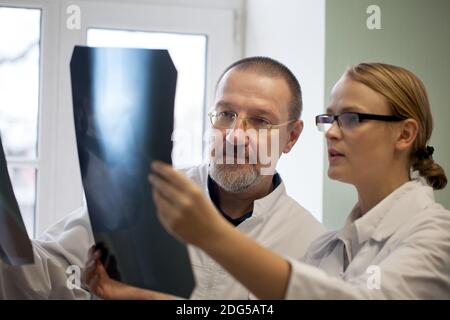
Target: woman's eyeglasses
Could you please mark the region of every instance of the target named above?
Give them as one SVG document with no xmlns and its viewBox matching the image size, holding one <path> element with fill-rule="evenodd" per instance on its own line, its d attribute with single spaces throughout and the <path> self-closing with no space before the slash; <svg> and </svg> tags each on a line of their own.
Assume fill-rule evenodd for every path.
<svg viewBox="0 0 450 320">
<path fill-rule="evenodd" d="M 331 127 L 334 121 L 337 121 L 339 128 L 346 130 L 350 130 L 357 127 L 362 121 L 367 120 L 374 120 L 392 122 L 396 122 L 401 121 L 406 119 L 391 115 L 381 115 L 369 114 L 353 112 L 345 112 L 338 115 L 324 114 L 316 116 L 315 120 L 318 130 L 322 132 L 327 132 Z"/>
</svg>

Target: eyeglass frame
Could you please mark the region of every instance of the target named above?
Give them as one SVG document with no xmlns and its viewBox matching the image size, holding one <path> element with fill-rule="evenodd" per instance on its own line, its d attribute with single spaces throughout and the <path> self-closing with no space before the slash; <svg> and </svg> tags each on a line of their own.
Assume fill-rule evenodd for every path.
<svg viewBox="0 0 450 320">
<path fill-rule="evenodd" d="M 232 125 L 226 128 L 224 128 L 216 127 L 213 122 L 213 117 L 217 115 L 218 111 L 211 111 L 207 113 L 210 120 L 212 126 L 218 129 L 231 129 L 235 127 L 238 118 L 242 120 L 248 120 L 252 118 L 257 118 L 255 117 L 249 117 L 251 118 L 245 117 L 239 117 L 239 116 L 236 112 L 232 111 L 220 111 L 223 112 L 227 112 L 232 113 L 235 115 L 234 120 Z M 294 122 L 298 119 L 294 119 L 289 121 L 278 124 L 273 124 L 269 123 L 269 125 L 265 128 L 260 128 L 259 130 L 263 129 L 270 130 L 275 129 Z M 251 128 L 254 129 L 256 128 Z"/>
<path fill-rule="evenodd" d="M 358 116 L 358 124 L 365 120 L 373 120 L 391 122 L 397 122 L 405 120 L 407 118 L 402 118 L 397 116 L 391 115 L 382 115 L 372 114 L 353 112 L 345 112 L 338 115 L 326 114 L 317 115 L 315 118 L 316 126 L 317 126 L 319 131 L 321 131 L 318 126 L 320 124 L 331 124 L 331 125 L 336 121 L 338 125 L 338 127 L 342 129 L 339 119 L 342 115 L 347 114 L 354 114 Z M 331 122 L 318 122 L 319 118 L 326 116 L 333 119 Z M 350 129 L 345 127 L 344 127 L 344 129 Z"/>
</svg>

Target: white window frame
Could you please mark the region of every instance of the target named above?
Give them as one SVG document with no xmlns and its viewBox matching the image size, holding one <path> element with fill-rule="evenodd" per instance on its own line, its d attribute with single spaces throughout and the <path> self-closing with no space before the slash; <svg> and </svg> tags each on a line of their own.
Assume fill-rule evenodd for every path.
<svg viewBox="0 0 450 320">
<path fill-rule="evenodd" d="M 31 1 L 19 0 L 0 0 L 0 6 L 15 8 L 40 9 L 41 15 L 40 50 L 39 99 L 37 148 L 37 155 L 36 160 L 19 159 L 11 157 L 7 158 L 8 164 L 14 167 L 33 167 L 36 171 L 36 195 L 35 216 L 34 235 L 38 234 L 38 227 L 40 218 L 44 212 L 53 212 L 52 208 L 54 195 L 54 180 L 52 177 L 52 169 L 54 166 L 54 137 L 56 117 L 56 105 L 57 89 L 54 84 L 57 83 L 57 66 L 53 63 L 57 57 L 55 48 L 58 41 L 58 8 L 55 1 L 47 0 L 35 0 Z"/>
</svg>

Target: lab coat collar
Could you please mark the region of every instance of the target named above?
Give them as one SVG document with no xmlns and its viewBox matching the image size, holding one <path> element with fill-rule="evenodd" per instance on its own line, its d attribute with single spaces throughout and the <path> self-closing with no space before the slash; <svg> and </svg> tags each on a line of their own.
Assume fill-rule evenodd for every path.
<svg viewBox="0 0 450 320">
<path fill-rule="evenodd" d="M 254 201 L 252 217 L 248 219 L 253 219 L 263 218 L 269 214 L 269 213 L 273 212 L 277 204 L 282 196 L 286 194 L 285 186 L 283 180 L 274 190 L 264 197 Z"/>
<path fill-rule="evenodd" d="M 357 242 L 361 244 L 370 239 L 380 242 L 389 237 L 399 228 L 420 211 L 429 204 L 434 202 L 434 197 L 432 188 L 425 185 L 421 179 L 416 179 L 407 182 L 398 188 L 363 216 L 359 218 L 361 212 L 357 204 L 349 217 L 348 222 L 353 221 L 353 229 L 357 236 Z"/>
<path fill-rule="evenodd" d="M 329 236 L 328 240 L 323 242 L 320 246 L 316 248 L 316 252 L 313 256 L 321 256 L 325 250 L 330 250 L 340 241 L 346 244 L 351 243 L 354 241 L 360 246 L 366 241 L 370 239 L 380 242 L 389 237 L 399 228 L 415 215 L 431 204 L 435 202 L 432 188 L 428 186 L 423 178 L 412 176 L 413 180 L 405 183 L 393 192 L 363 216 L 361 218 L 361 212 L 357 204 L 347 218 L 347 219 L 344 227 Z"/>
<path fill-rule="evenodd" d="M 388 212 L 375 231 L 372 237 L 375 241 L 381 241 L 389 237 L 410 219 L 422 211 L 428 206 L 435 203 L 433 189 L 424 183 L 422 179 L 417 179 L 406 183 L 401 188 L 401 194 L 398 194 L 396 198 L 391 202 L 392 207 Z"/>
</svg>

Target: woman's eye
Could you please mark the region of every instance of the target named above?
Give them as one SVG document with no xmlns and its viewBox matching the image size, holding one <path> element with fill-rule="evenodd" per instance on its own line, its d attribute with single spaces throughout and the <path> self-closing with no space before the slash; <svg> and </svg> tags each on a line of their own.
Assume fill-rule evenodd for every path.
<svg viewBox="0 0 450 320">
<path fill-rule="evenodd" d="M 351 115 L 350 117 L 350 121 L 353 123 L 358 123 L 359 121 L 359 117 L 356 115 Z"/>
<path fill-rule="evenodd" d="M 356 114 L 348 113 L 344 113 L 341 118 L 344 123 L 344 125 L 350 126 L 354 126 L 358 124 L 359 122 L 359 116 Z"/>
</svg>

